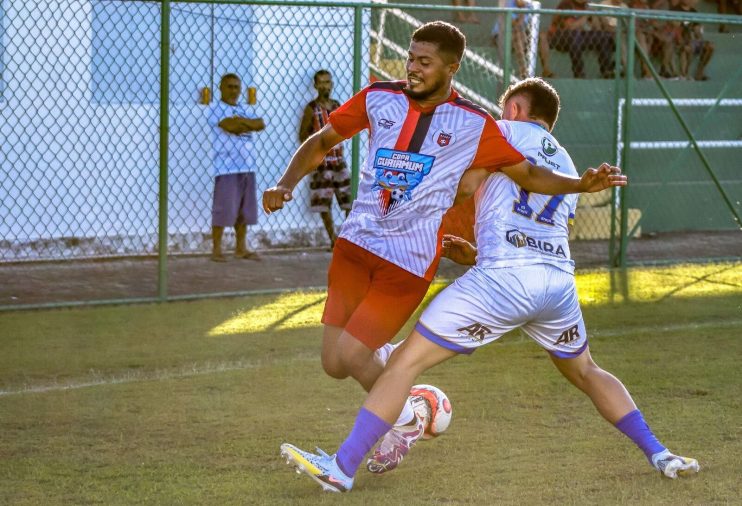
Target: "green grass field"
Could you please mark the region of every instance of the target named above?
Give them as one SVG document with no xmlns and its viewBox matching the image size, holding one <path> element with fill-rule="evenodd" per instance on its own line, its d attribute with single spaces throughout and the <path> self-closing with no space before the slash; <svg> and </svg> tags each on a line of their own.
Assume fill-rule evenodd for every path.
<svg viewBox="0 0 742 506">
<path fill-rule="evenodd" d="M 320 317 L 324 294 L 315 292 L 178 303 L 2 313 L 0 323 L 0 505 L 79 504 L 277 504 L 468 504 L 549 504 L 741 504 L 742 498 L 742 263 L 635 269 L 624 275 L 604 271 L 579 273 L 578 280 L 594 359 L 624 381 L 660 439 L 674 451 L 698 458 L 703 471 L 690 479 L 671 481 L 652 471 L 640 451 L 596 414 L 588 399 L 562 379 L 539 347 L 517 332 L 467 358 L 460 357 L 431 370 L 420 381 L 440 385 L 452 399 L 455 417 L 446 436 L 418 445 L 398 470 L 379 477 L 360 469 L 353 492 L 345 496 L 325 494 L 310 479 L 297 476 L 278 456 L 279 445 L 286 441 L 305 447 L 317 445 L 333 453 L 349 430 L 364 396 L 355 383 L 326 378 L 319 363 Z"/>
</svg>

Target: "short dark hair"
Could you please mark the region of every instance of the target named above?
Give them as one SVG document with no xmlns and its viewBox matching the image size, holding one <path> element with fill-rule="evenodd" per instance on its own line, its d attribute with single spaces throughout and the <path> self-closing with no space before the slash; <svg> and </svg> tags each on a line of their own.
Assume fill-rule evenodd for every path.
<svg viewBox="0 0 742 506">
<path fill-rule="evenodd" d="M 534 119 L 539 119 L 545 121 L 548 125 L 550 130 L 553 128 L 557 120 L 560 109 L 560 99 L 558 93 L 549 83 L 538 77 L 531 77 L 509 86 L 500 98 L 499 106 L 503 107 L 508 100 L 513 97 L 519 95 L 523 95 L 527 97 L 530 103 L 529 116 Z"/>
<path fill-rule="evenodd" d="M 230 79 L 235 79 L 241 82 L 241 80 L 239 76 L 235 73 L 227 73 L 222 76 L 220 80 L 220 86 L 225 80 Z"/>
<path fill-rule="evenodd" d="M 442 21 L 434 21 L 423 24 L 412 35 L 412 41 L 417 42 L 427 42 L 436 44 L 441 52 L 450 54 L 455 57 L 457 63 L 462 60 L 464 51 L 466 47 L 466 37 L 457 27 L 449 23 Z"/>
<path fill-rule="evenodd" d="M 316 85 L 316 83 L 319 77 L 323 75 L 327 75 L 331 76 L 331 72 L 325 69 L 320 69 L 314 74 L 313 81 Z"/>
</svg>

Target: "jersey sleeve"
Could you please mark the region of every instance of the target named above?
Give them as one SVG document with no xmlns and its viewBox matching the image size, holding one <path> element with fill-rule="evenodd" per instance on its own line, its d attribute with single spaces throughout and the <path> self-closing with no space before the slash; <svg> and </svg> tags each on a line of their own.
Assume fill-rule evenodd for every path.
<svg viewBox="0 0 742 506">
<path fill-rule="evenodd" d="M 475 156 L 470 168 L 486 169 L 493 172 L 500 168 L 518 164 L 524 160 L 524 156 L 513 147 L 504 136 L 494 119 L 487 118 L 485 124 Z"/>
<path fill-rule="evenodd" d="M 366 96 L 368 91 L 368 87 L 362 90 L 330 114 L 329 121 L 335 131 L 346 139 L 352 137 L 363 129 L 369 128 L 369 121 L 366 106 Z"/>
</svg>

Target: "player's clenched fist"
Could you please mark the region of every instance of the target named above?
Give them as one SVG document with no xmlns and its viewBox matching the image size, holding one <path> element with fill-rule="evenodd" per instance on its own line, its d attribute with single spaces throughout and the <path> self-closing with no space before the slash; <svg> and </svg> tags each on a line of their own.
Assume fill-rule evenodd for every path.
<svg viewBox="0 0 742 506">
<path fill-rule="evenodd" d="M 293 197 L 291 189 L 278 185 L 267 189 L 263 192 L 262 203 L 264 211 L 269 214 L 275 211 L 283 208 L 285 202 L 291 201 Z"/>
<path fill-rule="evenodd" d="M 615 187 L 626 186 L 628 182 L 627 176 L 623 175 L 620 168 L 603 162 L 598 169 L 590 168 L 582 175 L 580 182 L 580 188 L 581 192 L 598 192 L 610 187 Z"/>
</svg>

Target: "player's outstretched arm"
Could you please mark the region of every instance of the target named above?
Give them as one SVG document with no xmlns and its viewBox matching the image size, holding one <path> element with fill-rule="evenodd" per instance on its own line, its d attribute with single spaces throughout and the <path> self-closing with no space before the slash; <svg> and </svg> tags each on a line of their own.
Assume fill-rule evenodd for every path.
<svg viewBox="0 0 742 506">
<path fill-rule="evenodd" d="M 262 203 L 264 211 L 269 214 L 274 211 L 283 208 L 285 202 L 292 200 L 292 192 L 300 180 L 319 166 L 329 150 L 345 139 L 333 129 L 332 125 L 328 123 L 323 129 L 306 139 L 296 151 L 284 173 L 275 186 L 267 189 L 263 192 Z"/>
<path fill-rule="evenodd" d="M 598 169 L 590 168 L 585 171 L 580 179 L 580 192 L 592 193 L 593 192 L 598 192 L 611 187 L 619 187 L 628 185 L 628 177 L 623 175 L 620 168 L 603 162 Z"/>
<path fill-rule="evenodd" d="M 477 254 L 477 248 L 472 244 L 463 238 L 449 234 L 444 234 L 442 240 L 442 255 L 459 264 L 464 265 L 475 265 Z"/>
<path fill-rule="evenodd" d="M 627 182 L 627 177 L 621 174 L 620 168 L 604 163 L 597 169 L 590 168 L 579 178 L 564 175 L 524 161 L 516 165 L 499 169 L 525 190 L 536 193 L 551 195 L 590 192 L 597 192 L 613 186 L 625 186 Z"/>
</svg>

